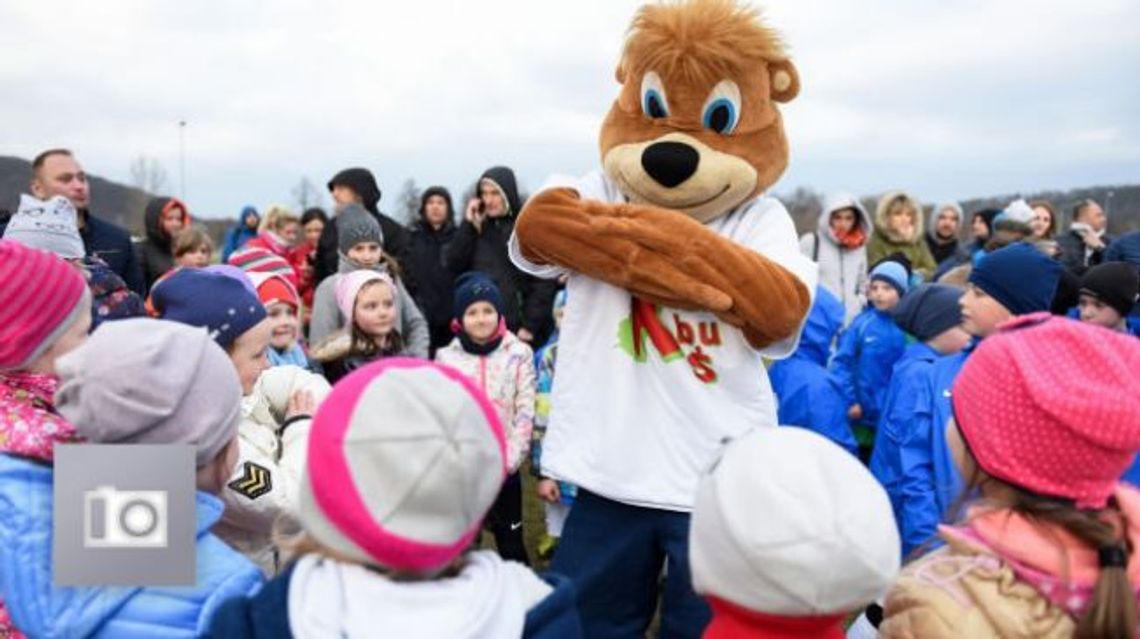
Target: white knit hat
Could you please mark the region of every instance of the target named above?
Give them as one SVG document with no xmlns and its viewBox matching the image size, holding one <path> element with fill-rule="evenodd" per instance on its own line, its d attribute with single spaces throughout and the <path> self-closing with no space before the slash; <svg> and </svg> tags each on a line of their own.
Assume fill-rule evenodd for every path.
<svg viewBox="0 0 1140 639">
<path fill-rule="evenodd" d="M 22 194 L 17 212 L 12 217 L 4 233 L 4 238 L 13 240 L 30 247 L 48 251 L 64 259 L 78 259 L 85 257 L 85 248 L 78 229 L 77 212 L 71 202 L 63 196 L 55 196 L 46 201 L 42 201 L 30 195 Z"/>
<path fill-rule="evenodd" d="M 695 591 L 762 613 L 786 616 L 817 616 L 853 611 L 883 595 L 898 573 L 900 565 L 900 541 L 889 501 L 882 487 L 855 457 L 816 433 L 793 426 L 752 430 L 728 445 L 718 462 L 702 479 L 697 492 L 690 535 L 690 560 Z"/>
</svg>

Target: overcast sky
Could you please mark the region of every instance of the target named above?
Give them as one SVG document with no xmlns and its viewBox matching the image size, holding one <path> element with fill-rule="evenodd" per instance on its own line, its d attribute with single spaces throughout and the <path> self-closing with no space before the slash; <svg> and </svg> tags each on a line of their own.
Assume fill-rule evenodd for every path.
<svg viewBox="0 0 1140 639">
<path fill-rule="evenodd" d="M 339 168 L 360 164 L 374 170 L 385 194 L 380 207 L 390 209 L 405 178 L 462 191 L 490 164 L 514 166 L 525 189 L 534 189 L 552 172 L 582 173 L 598 165 L 597 129 L 617 90 L 613 73 L 626 27 L 638 3 L 624 0 L 340 2 L 118 1 L 70 2 L 0 0 L 0 153 L 29 157 L 49 146 L 71 146 L 91 173 L 127 182 L 132 157 L 155 156 L 168 170 L 167 191 L 179 194 L 179 119 L 186 124 L 186 195 L 192 212 L 205 216 L 232 216 L 244 204 L 293 203 L 292 189 L 304 175 L 321 185 Z M 763 4 L 770 22 L 784 32 L 804 85 L 799 98 L 784 107 L 792 150 L 791 167 L 774 190 L 784 193 L 799 185 L 870 193 L 901 186 L 928 200 L 1097 184 L 1136 182 L 1140 165 L 1140 3 L 1134 0 L 783 0 Z"/>
</svg>

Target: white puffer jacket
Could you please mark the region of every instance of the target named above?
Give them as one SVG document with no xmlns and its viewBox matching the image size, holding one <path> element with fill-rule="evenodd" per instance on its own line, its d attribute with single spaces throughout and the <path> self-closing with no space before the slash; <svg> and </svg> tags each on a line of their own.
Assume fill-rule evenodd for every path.
<svg viewBox="0 0 1140 639">
<path fill-rule="evenodd" d="M 330 385 L 321 377 L 296 366 L 286 365 L 267 369 L 257 381 L 250 395 L 243 398 L 242 407 L 243 418 L 239 428 L 239 461 L 230 480 L 221 495 L 225 505 L 224 516 L 212 531 L 250 559 L 269 575 L 277 573 L 277 554 L 271 539 L 275 523 L 280 516 L 292 517 L 296 513 L 299 488 L 305 464 L 311 419 L 300 419 L 291 423 L 281 432 L 290 397 L 299 390 L 310 391 L 319 406 L 330 392 Z"/>
<path fill-rule="evenodd" d="M 857 198 L 843 193 L 838 193 L 827 198 L 818 221 L 817 231 L 801 236 L 800 245 L 802 253 L 819 264 L 819 283 L 843 303 L 845 310 L 844 326 L 863 310 L 866 303 L 864 288 L 867 278 L 867 265 L 866 242 L 871 237 L 871 224 L 868 214 Z M 853 249 L 840 246 L 830 226 L 831 213 L 844 208 L 854 208 L 858 213 L 857 220 L 866 238 L 863 245 Z"/>
</svg>

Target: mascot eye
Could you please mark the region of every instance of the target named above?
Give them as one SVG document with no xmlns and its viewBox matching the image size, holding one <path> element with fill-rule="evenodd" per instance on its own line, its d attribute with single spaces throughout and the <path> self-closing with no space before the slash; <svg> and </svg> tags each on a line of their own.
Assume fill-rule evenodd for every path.
<svg viewBox="0 0 1140 639">
<path fill-rule="evenodd" d="M 641 92 L 642 98 L 641 102 L 643 111 L 648 117 L 655 119 L 663 118 L 669 115 L 666 95 L 659 76 L 654 72 L 647 72 L 643 78 Z"/>
<path fill-rule="evenodd" d="M 729 80 L 723 80 L 714 87 L 706 101 L 702 113 L 702 123 L 704 127 L 723 135 L 731 134 L 736 128 L 739 122 L 741 100 L 739 87 L 733 82 Z"/>
</svg>

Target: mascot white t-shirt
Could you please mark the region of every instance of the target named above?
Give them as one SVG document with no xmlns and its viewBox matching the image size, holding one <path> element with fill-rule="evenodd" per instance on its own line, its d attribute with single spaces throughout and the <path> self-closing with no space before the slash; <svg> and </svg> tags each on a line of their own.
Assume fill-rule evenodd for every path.
<svg viewBox="0 0 1140 639">
<path fill-rule="evenodd" d="M 759 351 L 751 348 L 740 331 L 708 312 L 660 308 L 632 297 L 628 291 L 559 267 L 534 265 L 523 257 L 515 235 L 509 245 L 512 261 L 524 271 L 546 279 L 568 274 L 567 301 L 560 331 L 558 358 L 548 430 L 543 443 L 543 474 L 572 483 L 609 499 L 638 506 L 686 512 L 691 510 L 700 473 L 711 463 L 725 438 L 732 438 L 755 426 L 777 426 L 777 407 L 761 357 L 784 358 L 796 348 L 799 333 Z M 788 269 L 814 294 L 817 266 L 801 254 L 793 222 L 780 202 L 761 196 L 706 224 L 708 229 L 752 249 Z M 584 199 L 615 203 L 627 201 L 617 188 L 600 170 L 578 179 L 556 175 L 543 188 L 572 188 Z"/>
</svg>

